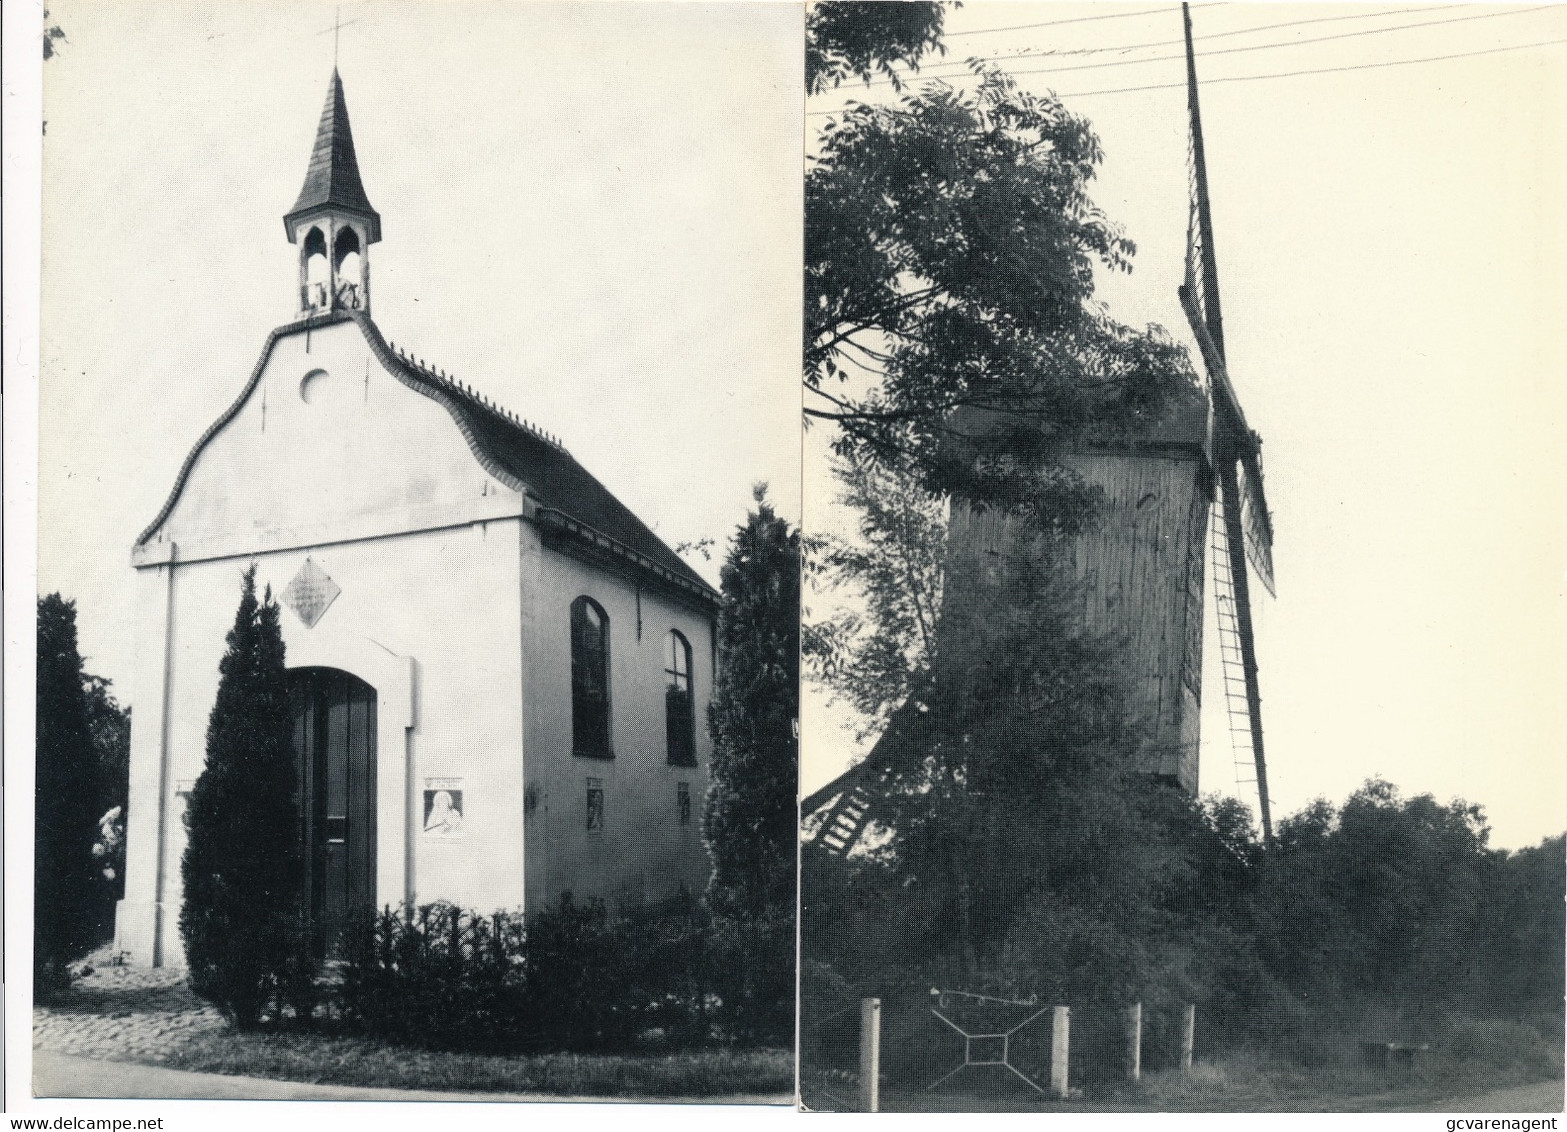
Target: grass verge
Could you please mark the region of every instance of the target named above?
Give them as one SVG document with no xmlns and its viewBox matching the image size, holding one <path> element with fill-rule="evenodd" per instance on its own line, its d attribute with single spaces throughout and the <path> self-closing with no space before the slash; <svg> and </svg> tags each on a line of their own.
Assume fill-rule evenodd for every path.
<svg viewBox="0 0 1567 1132">
<path fill-rule="evenodd" d="M 696 1098 L 790 1094 L 793 1087 L 792 1053 L 779 1049 L 694 1051 L 661 1055 L 585 1055 L 559 1054 L 507 1057 L 414 1050 L 366 1040 L 301 1033 L 259 1034 L 228 1030 L 196 1037 L 158 1063 L 162 1066 L 192 1071 L 326 1084 L 459 1092 L 530 1093 L 611 1098 Z"/>
</svg>

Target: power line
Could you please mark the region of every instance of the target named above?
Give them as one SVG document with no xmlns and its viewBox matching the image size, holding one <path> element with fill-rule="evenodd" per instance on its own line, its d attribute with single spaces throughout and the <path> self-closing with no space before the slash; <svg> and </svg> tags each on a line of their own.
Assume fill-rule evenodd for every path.
<svg viewBox="0 0 1567 1132">
<path fill-rule="evenodd" d="M 1371 63 L 1242 76 L 1232 76 L 1201 80 L 1200 85 L 1205 86 L 1226 83 L 1242 82 L 1377 69 L 1387 67 L 1455 60 L 1535 48 L 1567 44 L 1567 38 L 1561 38 L 1444 55 L 1411 59 L 1388 60 Z M 1145 91 L 1187 88 L 1185 82 L 1080 92 L 1058 95 L 1063 99 Z"/>
<path fill-rule="evenodd" d="M 1527 14 L 1555 7 L 1557 5 L 1541 5 L 1531 8 L 1493 12 L 1348 32 L 1291 41 L 1226 48 L 1201 53 L 1199 57 L 1205 59 L 1223 55 L 1302 46 L 1326 42 L 1477 20 Z M 1016 75 L 1051 73 L 1170 61 L 1185 59 L 1184 53 L 1137 60 L 1121 60 L 1057 68 L 1038 68 L 1033 70 L 1010 72 Z"/>
<path fill-rule="evenodd" d="M 1118 12 L 1100 15 L 1001 27 L 984 28 L 944 34 L 944 38 L 950 39 L 963 36 L 1046 27 L 1156 14 L 1162 14 L 1172 11 L 1168 6 L 1126 12 Z M 1192 11 L 1208 7 L 1219 6 L 1217 2 L 1190 5 Z"/>
<path fill-rule="evenodd" d="M 1307 25 L 1409 15 L 1454 8 L 1452 3 L 1437 5 L 1297 20 L 1193 36 L 1196 43 L 1212 40 Z M 997 62 L 1051 55 L 1069 56 L 1113 53 L 1150 48 L 1181 45 L 1185 40 L 1176 38 L 1132 44 L 1068 49 L 1031 49 L 1012 53 L 974 57 Z M 918 77 L 933 77 L 930 72 L 935 67 L 964 67 L 964 63 L 955 60 L 933 64 L 918 72 Z"/>
<path fill-rule="evenodd" d="M 1567 38 L 1538 41 L 1459 53 L 1410 59 L 1387 60 L 1371 63 L 1249 75 L 1202 79 L 1200 85 L 1207 86 L 1223 83 L 1245 82 L 1377 69 L 1387 67 L 1447 61 L 1566 44 Z M 1103 95 L 1187 88 L 1185 81 L 1120 88 L 1083 91 L 1056 95 L 1061 99 L 1081 98 Z M 844 113 L 844 109 L 810 112 L 806 117 L 826 117 Z"/>
<path fill-rule="evenodd" d="M 1200 53 L 1203 59 L 1222 55 L 1288 48 L 1470 21 L 1528 14 L 1558 7 L 1554 3 L 1527 8 L 1497 11 L 1362 30 L 1288 41 L 1226 48 Z M 1117 59 L 1103 62 L 1008 71 L 1013 76 L 1057 73 L 1174 61 L 1184 59 L 1184 53 L 1138 59 Z M 951 80 L 968 79 L 971 75 L 955 73 L 929 76 L 936 79 Z M 890 79 L 874 81 L 868 85 L 886 85 L 892 83 Z M 988 57 L 993 61 L 1004 61 L 1006 57 Z"/>
</svg>

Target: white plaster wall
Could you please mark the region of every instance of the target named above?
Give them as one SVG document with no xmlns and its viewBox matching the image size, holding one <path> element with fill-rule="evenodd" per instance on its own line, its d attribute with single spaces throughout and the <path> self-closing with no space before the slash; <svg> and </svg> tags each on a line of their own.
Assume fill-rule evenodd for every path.
<svg viewBox="0 0 1567 1132">
<path fill-rule="evenodd" d="M 381 903 L 443 899 L 482 909 L 520 907 L 524 901 L 520 536 L 522 497 L 487 477 L 445 409 L 382 371 L 354 323 L 281 338 L 244 406 L 205 446 L 159 536 L 139 551 L 142 598 L 127 879 L 116 935 L 135 962 L 184 962 L 177 929 L 184 834 L 179 786 L 198 777 L 205 758 L 205 729 L 218 684 L 218 665 L 239 599 L 241 572 L 254 560 L 259 582 L 279 598 L 308 555 L 343 591 L 312 629 L 285 606 L 280 616 L 291 665 L 324 664 L 352 672 L 378 689 L 376 899 Z M 465 823 L 459 836 L 437 839 L 422 836 L 422 791 L 425 777 L 462 778 Z M 306 402 L 299 394 L 300 378 L 318 368 L 329 374 Z"/>
<path fill-rule="evenodd" d="M 345 321 L 278 339 L 255 386 L 239 411 L 200 451 L 173 509 L 154 538 L 179 544 L 184 558 L 322 542 L 434 526 L 483 508 L 520 514 L 521 495 L 491 479 L 478 463 L 446 408 L 394 378 L 379 364 L 356 323 Z M 304 377 L 318 370 L 326 374 L 300 391 Z"/>
<path fill-rule="evenodd" d="M 315 627 L 309 629 L 286 607 L 280 616 L 290 665 L 324 663 L 350 671 L 378 689 L 376 901 L 383 904 L 441 899 L 484 909 L 522 907 L 524 869 L 518 588 L 516 548 L 519 519 L 259 556 L 257 582 L 278 595 L 309 555 L 343 590 Z M 164 850 L 162 959 L 177 965 L 183 958 L 176 928 L 180 894 L 179 865 L 185 843 L 179 787 L 199 776 L 205 759 L 205 730 L 219 680 L 218 665 L 239 598 L 241 572 L 252 559 L 218 559 L 176 566 L 172 625 Z M 156 796 L 158 744 L 151 726 L 133 741 L 133 780 L 138 784 L 127 899 L 146 888 L 146 846 L 157 839 L 147 801 Z M 456 837 L 435 839 L 422 834 L 422 783 L 429 776 L 463 779 L 465 825 Z"/>
<path fill-rule="evenodd" d="M 613 905 L 672 894 L 683 884 L 697 894 L 705 890 L 711 867 L 700 833 L 712 750 L 705 723 L 714 677 L 709 617 L 641 587 L 641 640 L 637 634 L 637 584 L 631 579 L 541 545 L 531 525 L 523 532 L 528 778 L 536 796 L 529 841 L 532 864 L 529 887 L 530 907 L 553 900 L 564 890 L 579 900 L 597 895 Z M 574 757 L 571 747 L 570 603 L 585 593 L 599 603 L 609 616 L 612 760 Z M 692 645 L 697 767 L 669 766 L 666 751 L 664 641 L 671 628 L 679 630 Z M 601 835 L 586 830 L 587 778 L 601 778 L 606 792 L 606 828 Z M 676 799 L 679 781 L 689 782 L 693 802 L 690 825 L 678 825 Z"/>
</svg>

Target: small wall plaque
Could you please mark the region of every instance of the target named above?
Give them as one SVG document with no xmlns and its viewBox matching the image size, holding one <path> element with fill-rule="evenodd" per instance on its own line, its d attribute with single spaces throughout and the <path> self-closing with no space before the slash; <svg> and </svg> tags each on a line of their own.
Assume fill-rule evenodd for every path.
<svg viewBox="0 0 1567 1132">
<path fill-rule="evenodd" d="M 462 778 L 426 778 L 425 782 L 422 829 L 426 837 L 447 838 L 458 836 L 464 821 Z"/>
<path fill-rule="evenodd" d="M 283 602 L 297 615 L 307 628 L 313 628 L 341 592 L 340 587 L 309 556 L 282 593 Z"/>
</svg>

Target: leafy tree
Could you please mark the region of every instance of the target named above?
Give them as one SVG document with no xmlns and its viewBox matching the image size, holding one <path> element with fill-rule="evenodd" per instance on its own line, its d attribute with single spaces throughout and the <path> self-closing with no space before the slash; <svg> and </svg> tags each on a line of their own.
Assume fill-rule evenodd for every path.
<svg viewBox="0 0 1567 1132">
<path fill-rule="evenodd" d="M 1567 854 L 1561 834 L 1499 859 L 1476 914 L 1490 928 L 1485 996 L 1492 1007 L 1515 1013 L 1561 1013 L 1567 967 L 1567 918 L 1563 917 L 1567 895 Z"/>
<path fill-rule="evenodd" d="M 838 453 L 858 463 L 904 463 L 928 493 L 996 505 L 1045 525 L 1080 526 L 1092 513 L 1093 494 L 1058 459 L 1074 442 L 1126 433 L 1159 416 L 1170 399 L 1192 388 L 1193 372 L 1185 351 L 1156 326 L 1138 332 L 1117 323 L 1092 300 L 1095 264 L 1128 271 L 1135 245 L 1092 204 L 1086 189 L 1103 154 L 1091 127 L 1053 98 L 1030 95 L 995 69 L 978 68 L 978 86 L 968 94 L 935 82 L 889 106 L 854 104 L 826 125 L 806 179 L 805 327 L 804 364 L 808 417 L 838 424 Z"/>
<path fill-rule="evenodd" d="M 719 672 L 708 722 L 714 742 L 711 782 L 703 830 L 715 868 L 709 895 L 716 907 L 754 914 L 769 906 L 793 903 L 795 890 L 800 556 L 799 536 L 767 503 L 765 484 L 755 490 L 756 508 L 735 536 L 721 574 L 723 599 L 718 628 Z"/>
<path fill-rule="evenodd" d="M 853 706 L 865 720 L 864 733 L 883 729 L 895 708 L 906 700 L 913 687 L 927 677 L 936 645 L 946 553 L 946 507 L 893 467 L 836 460 L 832 469 L 843 488 L 837 502 L 859 513 L 857 541 L 827 536 L 808 541 L 808 575 L 814 583 L 850 600 L 827 617 L 802 624 L 802 653 L 812 675 Z"/>
<path fill-rule="evenodd" d="M 207 729 L 206 764 L 191 793 L 185 818 L 188 840 L 182 863 L 184 902 L 179 920 L 193 991 L 211 1000 L 241 1028 L 253 1028 L 270 1007 L 276 1019 L 283 1004 L 309 977 L 302 897 L 305 866 L 296 796 L 298 786 L 279 609 L 269 590 L 257 602 L 254 566 L 244 574 L 241 599 L 220 666 L 221 679 Z"/>
<path fill-rule="evenodd" d="M 844 500 L 861 512 L 858 546 L 825 545 L 819 572 L 860 597 L 864 608 L 813 626 L 805 641 L 815 669 L 875 721 L 888 720 L 877 761 L 892 768 L 881 855 L 901 895 L 941 930 L 910 946 L 974 976 L 1008 966 L 1015 977 L 1056 979 L 1068 927 L 1078 953 L 1123 960 L 1121 970 L 1147 971 L 1132 953 L 1172 928 L 1165 911 L 1190 895 L 1201 821 L 1188 801 L 1136 774 L 1143 730 L 1121 685 L 1120 643 L 1084 633 L 1070 539 L 1096 523 L 1100 496 L 1065 461 L 1084 442 L 1128 439 L 1196 389 L 1187 354 L 1157 326 L 1138 331 L 1118 323 L 1093 299 L 1095 269 L 1129 270 L 1135 247 L 1087 195 L 1102 154 L 1093 129 L 1054 98 L 1025 93 L 1000 71 L 976 64 L 973 91 L 931 82 L 885 106 L 854 103 L 824 126 L 807 176 L 804 369 L 809 419 L 833 422 Z M 1011 535 L 995 562 L 958 561 L 961 546 L 944 546 L 947 502 L 1009 515 Z M 839 72 L 870 77 L 867 64 Z"/>
<path fill-rule="evenodd" d="M 855 76 L 869 83 L 875 74 L 885 74 L 896 86 L 901 82 L 893 64 L 901 64 L 917 70 L 920 59 L 928 50 L 945 51 L 940 42 L 944 17 L 942 4 L 928 0 L 907 0 L 897 3 L 828 0 L 812 4 L 807 10 L 805 58 L 807 92 L 814 94 Z"/>
<path fill-rule="evenodd" d="M 92 846 L 97 829 L 98 777 L 83 688 L 82 661 L 78 651 L 75 604 L 54 593 L 38 600 L 34 912 L 34 992 L 42 996 L 69 983 L 69 962 L 85 953 L 93 943 L 94 907 Z"/>
<path fill-rule="evenodd" d="M 1099 908 L 1112 917 L 1134 916 L 1164 896 L 1176 880 L 1148 814 L 1162 794 L 1134 773 L 1141 736 L 1129 711 L 1114 647 L 1082 631 L 1077 584 L 1060 562 L 1069 544 L 1053 535 L 1025 534 L 1001 558 L 993 581 L 966 570 L 949 576 L 943 611 L 943 643 L 928 680 L 897 715 L 884 742 L 911 752 L 895 775 L 886 816 L 893 835 L 887 850 L 906 890 L 929 889 L 951 947 L 969 970 L 998 951 L 1016 914 L 1039 899 Z"/>
<path fill-rule="evenodd" d="M 45 7 L 43 15 L 46 25 L 43 35 L 42 49 L 43 57 L 46 61 L 52 58 L 59 50 L 55 45 L 55 41 L 66 41 L 66 34 L 60 26 L 48 24 L 49 10 Z"/>
<path fill-rule="evenodd" d="M 1506 858 L 1487 848 L 1488 831 L 1481 808 L 1458 799 L 1443 805 L 1427 794 L 1404 799 L 1391 783 L 1372 778 L 1338 808 L 1320 799 L 1279 823 L 1277 845 L 1257 860 L 1255 888 L 1244 911 L 1257 956 L 1276 978 L 1321 1018 L 1360 1016 L 1370 1004 L 1400 1009 L 1413 1021 L 1428 1009 L 1482 1009 L 1494 976 L 1506 982 L 1511 975 L 1495 965 L 1507 927 L 1486 908 L 1506 888 L 1497 883 Z"/>
</svg>

